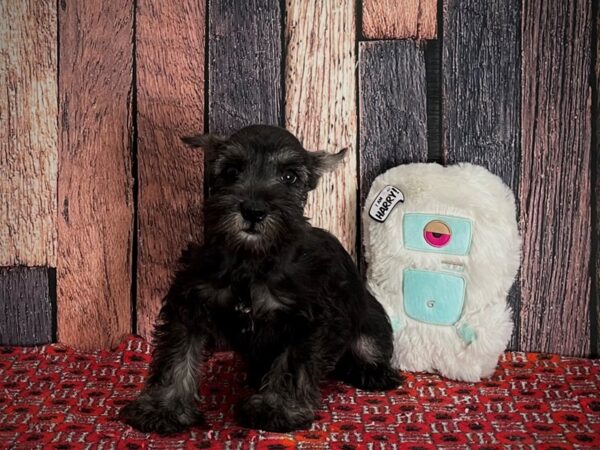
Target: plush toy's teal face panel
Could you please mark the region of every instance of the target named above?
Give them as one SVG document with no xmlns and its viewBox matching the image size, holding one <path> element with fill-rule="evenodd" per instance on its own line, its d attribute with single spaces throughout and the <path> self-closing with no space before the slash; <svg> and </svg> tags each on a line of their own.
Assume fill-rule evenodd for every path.
<svg viewBox="0 0 600 450">
<path fill-rule="evenodd" d="M 403 273 L 403 296 L 405 313 L 413 319 L 430 324 L 443 325 L 454 325 L 461 316 L 464 302 L 465 290 L 465 282 L 462 277 L 444 273 L 409 269 L 405 269 Z"/>
<path fill-rule="evenodd" d="M 403 219 L 403 236 L 405 248 L 410 250 L 432 252 L 457 255 L 463 256 L 468 254 L 470 248 L 472 235 L 472 224 L 470 220 L 457 217 L 441 215 L 416 213 L 405 213 Z"/>
</svg>

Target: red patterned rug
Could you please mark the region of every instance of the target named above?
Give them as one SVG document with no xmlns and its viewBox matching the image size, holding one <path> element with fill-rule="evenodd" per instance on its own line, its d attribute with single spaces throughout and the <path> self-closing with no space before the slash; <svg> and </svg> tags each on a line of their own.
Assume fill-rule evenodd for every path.
<svg viewBox="0 0 600 450">
<path fill-rule="evenodd" d="M 496 374 L 490 379 L 477 384 L 453 382 L 433 375 L 406 374 L 407 380 L 403 387 L 387 394 L 364 392 L 334 381 L 323 385 L 323 405 L 311 430 L 285 434 L 268 433 L 240 428 L 233 421 L 232 405 L 248 393 L 243 384 L 245 376 L 240 361 L 229 353 L 220 353 L 210 360 L 201 390 L 201 405 L 211 429 L 196 429 L 168 438 L 138 432 L 114 419 L 119 408 L 140 391 L 150 359 L 150 346 L 141 338 L 129 337 L 113 352 L 80 353 L 56 344 L 35 348 L 0 348 L 0 448 L 23 449 L 84 449 L 88 448 L 119 449 L 215 448 L 286 449 L 423 449 L 436 448 L 459 449 L 541 448 L 554 449 L 579 448 L 584 449 L 600 448 L 600 361 L 539 354 L 505 353 Z"/>
</svg>

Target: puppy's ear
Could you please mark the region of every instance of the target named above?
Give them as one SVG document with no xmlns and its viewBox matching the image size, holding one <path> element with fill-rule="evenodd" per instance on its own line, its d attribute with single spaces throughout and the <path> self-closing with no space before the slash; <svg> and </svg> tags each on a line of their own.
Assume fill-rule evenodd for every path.
<svg viewBox="0 0 600 450">
<path fill-rule="evenodd" d="M 348 149 L 346 148 L 336 153 L 328 153 L 323 151 L 311 152 L 310 155 L 310 174 L 308 184 L 310 189 L 314 189 L 316 186 L 321 176 L 326 172 L 333 170 L 343 159 L 346 154 Z"/>
<path fill-rule="evenodd" d="M 202 135 L 186 136 L 181 137 L 182 141 L 192 147 L 196 148 L 200 147 L 207 151 L 214 150 L 221 145 L 227 142 L 227 138 L 223 136 L 212 134 L 206 134 Z"/>
<path fill-rule="evenodd" d="M 229 140 L 227 137 L 213 134 L 203 134 L 205 135 L 184 136 L 180 138 L 184 143 L 194 148 L 202 148 L 204 156 L 206 168 L 206 179 L 209 187 L 213 185 L 215 175 L 214 172 L 215 161 L 217 160 L 222 149 L 224 149 Z"/>
</svg>

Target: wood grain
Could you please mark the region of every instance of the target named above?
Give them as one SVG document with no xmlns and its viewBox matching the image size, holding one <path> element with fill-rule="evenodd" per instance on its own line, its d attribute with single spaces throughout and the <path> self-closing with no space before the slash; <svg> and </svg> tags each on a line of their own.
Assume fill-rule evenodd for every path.
<svg viewBox="0 0 600 450">
<path fill-rule="evenodd" d="M 357 198 L 356 136 L 357 132 L 355 56 L 355 2 L 351 0 L 337 0 L 329 2 L 322 2 L 315 0 L 287 0 L 285 40 L 286 44 L 285 104 L 286 128 L 296 135 L 307 149 L 335 152 L 347 147 L 348 152 L 335 171 L 324 175 L 315 191 L 311 192 L 305 214 L 310 218 L 313 225 L 326 229 L 336 235 L 348 251 L 355 257 Z"/>
<path fill-rule="evenodd" d="M 52 341 L 52 307 L 49 292 L 53 280 L 49 280 L 49 268 L 30 268 L 22 267 L 0 268 L 0 345 L 35 345 L 48 343 Z"/>
<path fill-rule="evenodd" d="M 0 265 L 56 265 L 56 241 L 57 126 L 57 25 L 56 2 L 52 0 L 5 0 L 0 3 L 0 221 Z"/>
<path fill-rule="evenodd" d="M 522 293 L 520 342 L 522 350 L 551 352 L 569 355 L 587 355 L 590 348 L 589 306 L 590 296 L 590 197 L 591 95 L 590 82 L 591 60 L 591 0 L 541 2 L 524 0 L 522 10 L 522 156 L 520 186 L 521 226 L 524 236 L 521 288 Z"/>
<path fill-rule="evenodd" d="M 447 163 L 468 162 L 481 165 L 500 177 L 517 194 L 519 179 L 520 145 L 520 25 L 519 0 L 499 2 L 492 0 L 445 0 L 443 4 L 444 44 L 442 54 L 442 93 L 443 97 L 442 144 L 444 158 Z M 508 301 L 513 310 L 515 322 L 510 348 L 518 349 L 520 295 L 517 282 L 510 293 Z"/>
<path fill-rule="evenodd" d="M 362 0 L 362 31 L 364 37 L 374 39 L 402 39 L 406 38 L 419 39 L 435 39 L 437 35 L 437 0 Z"/>
<path fill-rule="evenodd" d="M 137 333 L 148 339 L 158 312 L 162 297 L 166 294 L 175 265 L 183 247 L 190 241 L 201 242 L 203 233 L 202 219 L 203 195 L 203 159 L 201 151 L 188 148 L 180 140 L 180 136 L 196 134 L 203 132 L 204 110 L 204 26 L 205 19 L 204 2 L 199 0 L 168 2 L 157 0 L 138 0 L 136 12 L 137 120 L 138 132 L 138 234 L 139 238 L 137 276 Z"/>
<path fill-rule="evenodd" d="M 261 124 L 282 125 L 281 48 L 281 13 L 279 0 L 247 0 L 242 2 L 234 0 L 210 0 L 209 11 L 209 91 L 208 95 L 209 109 L 209 132 L 229 133 L 247 125 Z"/>
<path fill-rule="evenodd" d="M 425 61 L 423 49 L 413 41 L 360 42 L 359 58 L 360 148 L 360 191 L 362 208 L 374 178 L 391 168 L 404 163 L 427 161 L 427 122 Z"/>
<path fill-rule="evenodd" d="M 592 218 L 593 223 L 592 230 L 592 273 L 595 274 L 593 296 L 592 301 L 596 308 L 591 308 L 591 313 L 595 316 L 593 324 L 593 329 L 591 346 L 593 347 L 592 357 L 600 357 L 600 38 L 600 8 L 596 4 L 596 33 L 594 37 L 596 41 L 595 94 L 595 102 L 592 120 L 595 125 L 595 141 L 592 148 L 593 178 L 595 185 L 592 208 L 593 213 Z"/>
<path fill-rule="evenodd" d="M 58 225 L 58 341 L 84 349 L 112 346 L 131 330 L 131 265 L 133 213 L 132 184 L 132 120 L 133 0 L 110 1 L 93 0 L 84 2 L 59 2 L 60 67 L 59 76 L 60 163 L 58 189 L 59 218 Z"/>
</svg>

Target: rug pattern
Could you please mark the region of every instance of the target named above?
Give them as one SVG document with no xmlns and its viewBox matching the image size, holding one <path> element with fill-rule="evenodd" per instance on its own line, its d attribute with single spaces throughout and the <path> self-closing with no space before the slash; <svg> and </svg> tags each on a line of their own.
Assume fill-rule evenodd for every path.
<svg viewBox="0 0 600 450">
<path fill-rule="evenodd" d="M 280 434 L 245 429 L 236 425 L 233 419 L 233 405 L 249 393 L 244 384 L 245 376 L 242 363 L 231 353 L 218 353 L 209 360 L 201 390 L 201 408 L 205 414 L 208 426 L 165 438 L 136 431 L 114 419 L 118 410 L 139 392 L 148 369 L 151 349 L 147 342 L 131 335 L 116 350 L 82 353 L 56 344 L 33 348 L 0 348 L 0 448 L 21 449 L 218 449 L 378 449 L 495 449 L 510 448 L 569 449 L 600 449 L 600 361 L 541 354 L 510 352 L 503 355 L 494 377 L 479 383 L 452 382 L 435 375 L 407 373 L 405 385 L 387 394 L 365 392 L 334 381 L 325 383 L 322 388 L 323 405 L 312 428 L 294 433 Z"/>
</svg>

